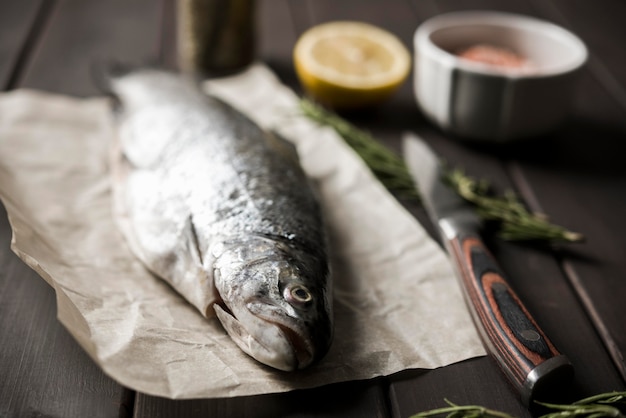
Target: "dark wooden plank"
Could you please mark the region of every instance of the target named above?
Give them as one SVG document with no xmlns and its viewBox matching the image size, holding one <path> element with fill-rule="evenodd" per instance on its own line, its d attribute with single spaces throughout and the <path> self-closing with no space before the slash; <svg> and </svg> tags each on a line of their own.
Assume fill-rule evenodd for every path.
<svg viewBox="0 0 626 418">
<path fill-rule="evenodd" d="M 581 396 L 622 387 L 621 381 L 596 334 L 596 330 L 582 311 L 576 294 L 572 291 L 558 261 L 551 253 L 500 242 L 495 239 L 488 243 L 509 275 L 511 282 L 536 318 L 558 347 L 570 357 L 576 367 L 578 378 L 572 390 L 572 396 Z M 403 416 L 441 405 L 441 399 L 433 401 L 428 395 L 441 397 L 446 396 L 461 395 L 457 402 L 475 403 L 493 406 L 517 416 L 523 416 L 526 412 L 491 362 L 478 362 L 459 365 L 454 365 L 406 380 L 392 381 L 391 390 L 394 413 Z M 471 175 L 486 178 L 501 189 L 517 186 L 508 165 L 499 163 L 499 159 L 508 160 L 512 155 L 501 150 L 477 149 L 461 144 L 447 137 L 416 116 L 403 128 L 418 130 L 451 164 L 466 168 Z M 533 6 L 525 2 L 504 2 L 485 0 L 440 0 L 435 2 L 414 1 L 414 8 L 420 21 L 428 18 L 430 14 L 461 10 L 476 10 L 485 9 L 527 14 L 535 13 Z M 388 136 L 387 132 L 373 125 L 370 130 L 392 147 L 398 149 L 399 141 Z M 462 383 L 462 389 L 450 386 L 450 375 L 456 375 Z M 488 368 L 500 378 L 484 378 L 484 368 Z M 358 118 L 358 122 L 367 126 L 368 120 Z M 406 123 L 410 118 L 406 117 L 399 118 Z M 554 192 L 557 188 L 545 189 Z M 431 389 L 435 385 L 439 390 Z"/>
<path fill-rule="evenodd" d="M 41 14 L 42 5 L 45 0 L 25 0 L 20 2 L 10 1 L 0 2 L 0 85 L 4 88 L 8 88 L 10 84 L 14 84 L 16 72 L 20 64 L 26 58 L 28 45 L 28 40 L 36 37 L 36 28 L 35 24 Z"/>
<path fill-rule="evenodd" d="M 577 378 L 570 395 L 574 398 L 624 387 L 592 325 L 582 310 L 577 297 L 572 291 L 560 265 L 550 252 L 502 242 L 497 239 L 488 239 L 487 244 L 506 273 L 511 284 L 532 314 L 557 347 L 570 358 L 576 370 Z M 440 405 L 442 397 L 458 396 L 454 402 L 471 404 L 490 405 L 516 416 L 529 416 L 493 362 L 476 362 L 461 366 L 456 364 L 428 373 L 428 382 L 421 376 L 398 383 L 393 381 L 391 386 L 393 403 L 399 416 L 403 416 Z M 454 166 L 463 167 L 470 175 L 487 179 L 501 190 L 512 187 L 505 170 L 493 157 L 479 150 L 468 149 L 454 140 L 443 137 L 439 131 L 422 127 L 415 129 L 432 144 L 434 148 Z M 449 373 L 454 372 L 463 390 L 459 391 L 458 386 L 449 386 Z M 499 378 L 484 378 L 487 368 Z M 433 403 L 433 397 L 439 395 L 439 403 Z M 432 396 L 421 397 L 422 392 Z M 447 389 L 435 390 L 432 386 Z"/>
<path fill-rule="evenodd" d="M 145 417 L 160 418 L 177 416 L 186 417 L 256 417 L 260 418 L 287 417 L 327 417 L 358 418 L 387 416 L 383 389 L 374 381 L 366 382 L 352 382 L 329 385 L 319 388 L 285 393 L 236 398 L 209 400 L 188 400 L 174 401 L 167 399 L 138 395 L 135 411 L 135 418 Z"/>
<path fill-rule="evenodd" d="M 123 388 L 103 373 L 78 345 L 56 319 L 55 293 L 45 282 L 9 252 L 10 231 L 4 210 L 0 216 L 0 327 L 3 336 L 0 348 L 0 415 L 12 417 L 31 416 L 86 416 L 109 417 L 128 416 L 132 414 L 134 393 Z M 153 1 L 69 1 L 55 1 L 49 18 L 39 20 L 46 23 L 39 33 L 41 37 L 32 43 L 34 47 L 24 62 L 23 73 L 19 74 L 17 87 L 39 88 L 60 93 L 86 95 L 98 92 L 90 78 L 89 69 L 93 59 L 102 57 L 124 59 L 155 56 L 160 26 L 159 14 L 161 3 Z"/>
<path fill-rule="evenodd" d="M 164 68 L 176 71 L 178 68 L 177 58 L 176 33 L 177 28 L 174 22 L 175 22 L 177 10 L 177 0 L 162 0 L 160 19 L 161 27 L 161 34 L 159 39 L 158 52 L 158 63 L 164 67 Z"/>
<path fill-rule="evenodd" d="M 518 155 L 510 171 L 519 186 L 527 185 L 526 194 L 530 202 L 536 202 L 534 209 L 550 213 L 553 218 L 585 233 L 588 239 L 584 245 L 577 246 L 575 252 L 562 254 L 562 267 L 587 310 L 622 376 L 626 381 L 626 324 L 623 320 L 626 311 L 619 302 L 626 298 L 626 282 L 620 279 L 626 267 L 624 247 L 626 240 L 620 232 L 626 230 L 626 222 L 622 215 L 626 208 L 623 180 L 626 176 L 626 169 L 621 158 L 624 148 L 622 143 L 626 135 L 626 60 L 621 52 L 621 40 L 626 33 L 621 17 L 626 15 L 626 5 L 622 2 L 610 1 L 600 9 L 581 1 L 567 2 L 557 1 L 548 2 L 532 1 L 537 16 L 554 22 L 578 34 L 590 49 L 590 58 L 570 120 L 563 128 Z"/>
<path fill-rule="evenodd" d="M 492 11 L 497 11 L 511 13 L 527 14 L 532 12 L 532 6 L 525 0 L 519 0 L 515 1 L 501 2 L 490 0 L 441 0 L 439 1 L 428 1 L 428 3 L 432 3 L 437 14 L 458 11 L 477 11 L 481 10 Z M 412 1 L 417 4 L 416 7 L 419 7 L 419 1 L 413 0 Z"/>
<path fill-rule="evenodd" d="M 626 229 L 621 215 L 624 211 L 623 187 L 617 178 L 624 178 L 623 164 L 619 156 L 624 154 L 622 143 L 626 135 L 626 128 L 623 123 L 626 106 L 626 66 L 619 41 L 626 33 L 620 17 L 626 14 L 626 5 L 622 2 L 610 1 L 602 8 L 580 1 L 570 2 L 557 0 L 551 2 L 531 1 L 527 8 L 519 8 L 519 2 L 515 2 L 517 10 L 511 10 L 508 2 L 505 10 L 529 14 L 557 23 L 577 33 L 590 48 L 591 56 L 570 121 L 562 129 L 533 146 L 515 147 L 515 159 L 522 160 L 507 170 L 529 202 L 538 202 L 534 208 L 551 214 L 553 218 L 575 229 L 583 231 L 588 237 L 588 244 L 577 246 L 575 254 L 564 255 L 562 266 L 588 311 L 622 375 L 626 379 L 625 351 L 626 333 L 620 301 L 626 297 L 626 285 L 619 278 L 626 267 L 623 254 L 624 240 L 618 232 Z M 484 0 L 482 6 L 501 9 L 505 6 Z M 470 1 L 453 3 L 467 5 Z"/>
<path fill-rule="evenodd" d="M 257 4 L 257 31 L 258 37 L 256 59 L 268 65 L 283 82 L 293 87 L 297 85 L 296 77 L 291 53 L 298 36 L 293 13 L 293 1 L 287 0 L 259 0 Z"/>
<path fill-rule="evenodd" d="M 102 373 L 99 369 L 56 319 L 56 305 L 54 291 L 33 271 L 24 265 L 9 249 L 10 232 L 4 208 L 0 206 L 0 328 L 2 336 L 0 353 L 0 417 L 44 416 L 75 417 L 82 416 L 107 417 L 126 417 L 133 405 L 122 388 Z"/>
<path fill-rule="evenodd" d="M 360 1 L 356 0 L 346 0 L 342 2 L 309 0 L 309 7 L 311 11 L 312 19 L 311 24 L 318 24 L 330 21 L 341 20 L 350 20 L 364 22 L 373 24 L 383 28 L 391 32 L 400 38 L 409 49 L 412 42 L 413 33 L 418 23 L 415 15 L 409 3 L 404 0 L 395 0 L 384 2 L 377 0 Z"/>
<path fill-rule="evenodd" d="M 4 206 L 0 205 L 0 328 L 2 332 L 2 343 L 0 349 L 0 416 L 125 416 L 124 409 L 132 407 L 120 393 L 117 385 L 101 373 L 69 334 L 56 320 L 56 304 L 53 290 L 39 277 L 22 263 L 9 249 L 11 234 Z M 22 2 L 3 2 L 0 6 L 0 59 L 1 77 L 5 86 L 14 87 L 19 77 L 20 66 L 28 61 L 30 47 L 36 43 L 39 29 L 30 25 L 43 25 L 50 9 L 42 6 L 41 2 L 26 1 Z"/>
<path fill-rule="evenodd" d="M 112 60 L 140 64 L 157 61 L 160 55 L 160 33 L 163 5 L 162 0 L 144 0 L 128 2 L 123 0 L 101 1 L 61 0 L 54 11 L 53 20 L 43 33 L 43 41 L 35 48 L 32 60 L 26 68 L 20 86 L 80 96 L 85 96 L 100 93 L 93 79 L 92 70 L 93 66 Z"/>
<path fill-rule="evenodd" d="M 626 137 L 626 126 L 619 126 L 625 115 L 612 120 L 612 124 L 598 122 L 591 116 L 596 110 L 614 101 L 597 81 L 590 80 L 582 94 L 595 99 L 584 102 L 592 110 L 586 113 L 581 105 L 579 115 L 571 123 L 543 144 L 541 154 L 524 154 L 516 167 L 520 182 L 527 182 L 533 190 L 529 193 L 537 203 L 535 209 L 548 213 L 555 219 L 585 234 L 587 241 L 562 254 L 563 266 L 571 281 L 595 323 L 622 374 L 626 379 L 626 325 L 623 319 L 626 312 L 622 302 L 626 297 L 626 284 L 623 279 L 626 263 L 625 253 L 626 239 L 623 234 L 626 228 L 623 215 L 626 211 L 626 196 L 624 192 L 624 181 L 626 173 L 621 157 L 624 153 L 623 141 Z M 605 99 L 598 100 L 602 93 Z"/>
<path fill-rule="evenodd" d="M 605 58 L 609 63 L 613 57 L 594 53 L 591 64 L 583 76 L 572 116 L 562 129 L 534 146 L 517 153 L 517 164 L 513 166 L 518 184 L 528 184 L 528 189 L 525 193 L 530 203 L 535 202 L 534 209 L 549 213 L 553 219 L 585 234 L 587 242 L 561 254 L 563 268 L 597 328 L 622 375 L 626 380 L 626 326 L 623 319 L 626 312 L 622 303 L 626 296 L 626 283 L 622 279 L 626 266 L 625 252 L 626 240 L 622 232 L 626 230 L 626 222 L 622 215 L 626 209 L 624 186 L 626 171 L 621 157 L 624 153 L 623 143 L 626 136 L 625 111 L 614 91 L 607 88 L 606 81 L 598 79 L 606 73 L 594 71 L 594 66 L 605 69 Z M 579 15 L 579 20 L 586 21 Z"/>
<path fill-rule="evenodd" d="M 516 186 L 520 191 L 528 184 L 526 197 L 532 198 L 558 221 L 592 235 L 589 242 L 572 253 L 550 253 L 491 240 L 489 244 L 511 278 L 511 282 L 556 344 L 571 357 L 579 372 L 575 393 L 588 394 L 624 387 L 562 270 L 570 265 L 569 280 L 580 282 L 591 301 L 602 301 L 603 294 L 616 292 L 602 308 L 601 322 L 620 326 L 621 302 L 624 241 L 619 235 L 624 204 L 623 190 L 624 174 L 615 144 L 623 135 L 623 115 L 615 95 L 607 91 L 607 81 L 595 70 L 584 78 L 582 99 L 576 103 L 575 118 L 558 135 L 547 137 L 540 147 L 527 146 L 510 150 L 472 149 L 450 139 L 433 129 L 416 110 L 409 80 L 391 101 L 376 109 L 346 116 L 398 151 L 400 133 L 407 128 L 418 131 L 453 164 L 466 167 L 471 174 L 487 178 L 500 187 Z M 0 393 L 1 415 L 113 416 L 118 403 L 128 402 L 120 388 L 107 380 L 54 319 L 54 292 L 4 248 L 0 252 L 0 326 L 11 342 L 0 346 L 2 376 L 9 376 L 0 385 Z M 403 416 L 441 405 L 444 395 L 459 403 L 481 403 L 522 417 L 527 414 L 491 361 L 485 357 L 423 373 L 402 373 L 389 379 L 348 383 L 292 393 L 232 399 L 175 401 L 137 395 L 136 416 L 384 416 L 388 413 L 385 382 L 390 381 L 393 416 Z M 169 47 L 159 46 L 158 29 L 149 25 L 167 17 L 155 3 L 104 2 L 87 6 L 77 1 L 60 2 L 42 43 L 38 45 L 22 85 L 81 95 L 93 94 L 96 90 L 85 71 L 92 58 L 153 59 Z M 342 18 L 368 21 L 394 31 L 410 48 L 412 32 L 422 20 L 435 13 L 466 8 L 493 8 L 550 17 L 550 11 L 524 1 L 502 3 L 488 0 L 388 2 L 375 1 L 309 2 L 301 9 L 297 1 L 270 6 L 266 0 L 260 2 L 261 34 L 259 57 L 267 61 L 285 82 L 297 88 L 290 56 L 295 35 L 314 23 Z M 584 20 L 579 1 L 569 10 L 556 0 L 560 14 L 579 23 L 590 36 L 602 24 Z M 622 64 L 607 59 L 611 52 L 600 52 L 603 65 L 620 84 Z M 9 243 L 5 215 L 0 213 L 0 243 Z M 111 29 L 110 16 L 122 16 L 120 28 Z M 21 300 L 36 300 L 36 309 L 24 309 Z M 618 29 L 614 20 L 610 20 L 605 33 L 613 34 Z M 593 35 L 595 44 L 602 44 L 608 35 Z M 593 137 L 596 147 L 589 151 L 586 138 Z M 622 10 L 613 2 L 610 10 Z M 614 52 L 615 45 L 601 48 Z M 166 34 L 159 39 L 172 41 Z M 22 279 L 16 288 L 14 278 Z M 53 352 L 43 350 L 51 344 Z M 419 208 L 415 213 L 424 220 Z"/>
<path fill-rule="evenodd" d="M 575 369 L 576 377 L 571 390 L 571 395 L 573 399 L 613 390 L 623 390 L 624 384 L 614 366 L 597 334 L 597 331 L 580 305 L 577 296 L 573 291 L 568 280 L 563 274 L 559 258 L 544 249 L 513 245 L 493 245 L 495 254 L 506 269 L 512 282 L 521 298 L 525 301 L 529 310 L 534 313 L 537 320 L 559 349 L 570 358 Z"/>
<path fill-rule="evenodd" d="M 619 0 L 604 0 L 601 5 L 582 0 L 563 0 L 541 1 L 533 0 L 533 4 L 544 15 L 558 23 L 568 27 L 581 37 L 591 51 L 591 58 L 589 64 L 590 70 L 608 93 L 612 96 L 622 109 L 626 111 L 626 54 L 623 53 L 622 40 L 626 38 L 626 27 L 623 22 L 626 11 L 626 3 Z"/>
<path fill-rule="evenodd" d="M 444 398 L 459 405 L 478 404 L 495 410 L 504 411 L 518 418 L 529 416 L 528 412 L 518 401 L 516 396 L 509 388 L 490 358 L 483 357 L 465 361 L 449 366 L 430 371 L 412 372 L 403 373 L 393 377 L 393 382 L 391 386 L 391 403 L 394 417 L 407 417 L 417 413 L 446 406 Z M 478 399 L 477 393 L 473 388 L 477 382 L 484 382 L 490 389 Z"/>
</svg>

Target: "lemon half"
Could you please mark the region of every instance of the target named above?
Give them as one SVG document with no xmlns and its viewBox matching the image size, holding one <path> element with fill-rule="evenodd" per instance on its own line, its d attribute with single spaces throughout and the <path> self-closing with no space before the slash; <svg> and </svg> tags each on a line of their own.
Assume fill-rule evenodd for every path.
<svg viewBox="0 0 626 418">
<path fill-rule="evenodd" d="M 293 58 L 296 71 L 300 81 L 307 93 L 320 102 L 335 108 L 353 108 L 367 106 L 382 101 L 393 93 L 408 76 L 410 69 L 410 55 L 407 49 L 399 39 L 389 32 L 373 25 L 359 22 L 337 21 L 315 26 L 304 33 L 298 40 L 294 48 Z"/>
</svg>

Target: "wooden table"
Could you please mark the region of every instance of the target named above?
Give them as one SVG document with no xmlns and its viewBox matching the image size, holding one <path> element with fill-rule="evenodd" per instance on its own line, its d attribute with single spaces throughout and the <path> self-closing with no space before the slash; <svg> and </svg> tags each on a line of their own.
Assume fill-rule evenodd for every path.
<svg viewBox="0 0 626 418">
<path fill-rule="evenodd" d="M 512 244 L 491 238 L 488 242 L 517 291 L 552 340 L 573 362 L 577 375 L 572 394 L 576 398 L 626 387 L 626 171 L 624 145 L 626 138 L 626 56 L 624 52 L 626 4 L 623 0 L 507 0 L 258 0 L 258 58 L 267 63 L 286 84 L 299 91 L 291 60 L 291 51 L 298 35 L 311 26 L 328 20 L 347 19 L 370 22 L 393 31 L 411 49 L 413 32 L 423 20 L 443 12 L 471 9 L 490 9 L 521 13 L 552 21 L 579 34 L 592 52 L 569 121 L 557 132 L 519 146 L 500 148 L 481 148 L 466 146 L 450 138 L 425 121 L 415 106 L 410 78 L 394 98 L 377 109 L 346 116 L 398 152 L 401 131 L 415 130 L 451 163 L 464 168 L 471 175 L 488 179 L 499 188 L 511 187 L 524 197 L 529 207 L 549 213 L 554 221 L 586 234 L 586 243 L 550 248 Z M 444 396 L 457 403 L 483 404 L 521 417 L 530 416 L 490 358 L 478 358 L 430 371 L 408 371 L 386 378 L 330 385 L 325 387 L 282 394 L 231 399 L 175 401 L 139 394 L 114 382 L 101 371 L 57 321 L 54 290 L 10 252 L 10 227 L 3 208 L 0 220 L 0 417 L 148 417 L 307 416 L 402 417 L 443 405 Z M 168 67 L 174 63 L 174 0 L 4 0 L 0 2 L 0 82 L 3 89 L 32 88 L 79 96 L 99 94 L 88 73 L 95 59 L 108 58 L 133 61 L 158 60 Z M 410 209 L 432 231 L 420 207 Z"/>
</svg>

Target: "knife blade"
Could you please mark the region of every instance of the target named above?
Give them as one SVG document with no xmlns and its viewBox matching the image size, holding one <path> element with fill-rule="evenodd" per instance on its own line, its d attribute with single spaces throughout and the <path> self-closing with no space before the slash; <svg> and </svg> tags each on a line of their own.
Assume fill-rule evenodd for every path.
<svg viewBox="0 0 626 418">
<path fill-rule="evenodd" d="M 421 195 L 427 213 L 437 228 L 452 263 L 474 321 L 484 345 L 512 384 L 518 391 L 524 404 L 531 407 L 533 400 L 548 400 L 556 395 L 555 386 L 563 390 L 573 379 L 573 367 L 568 358 L 555 348 L 508 283 L 503 272 L 480 238 L 481 221 L 470 205 L 442 181 L 443 170 L 438 158 L 428 145 L 414 134 L 410 133 L 403 137 L 403 149 L 405 161 Z"/>
</svg>

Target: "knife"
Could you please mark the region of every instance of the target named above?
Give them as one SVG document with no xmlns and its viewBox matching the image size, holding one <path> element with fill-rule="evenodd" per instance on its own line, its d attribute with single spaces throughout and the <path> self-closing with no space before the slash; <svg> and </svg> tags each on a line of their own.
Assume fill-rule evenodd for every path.
<svg viewBox="0 0 626 418">
<path fill-rule="evenodd" d="M 537 324 L 508 283 L 501 269 L 480 238 L 479 232 L 482 223 L 472 207 L 442 181 L 442 168 L 437 157 L 427 144 L 413 134 L 406 134 L 403 139 L 403 153 L 409 170 L 418 187 L 426 211 L 438 230 L 463 290 L 464 296 L 484 345 L 512 384 L 518 391 L 524 404 L 529 408 L 533 401 L 556 395 L 555 389 L 563 390 L 573 379 L 573 366 L 565 355 L 560 354 Z"/>
</svg>

